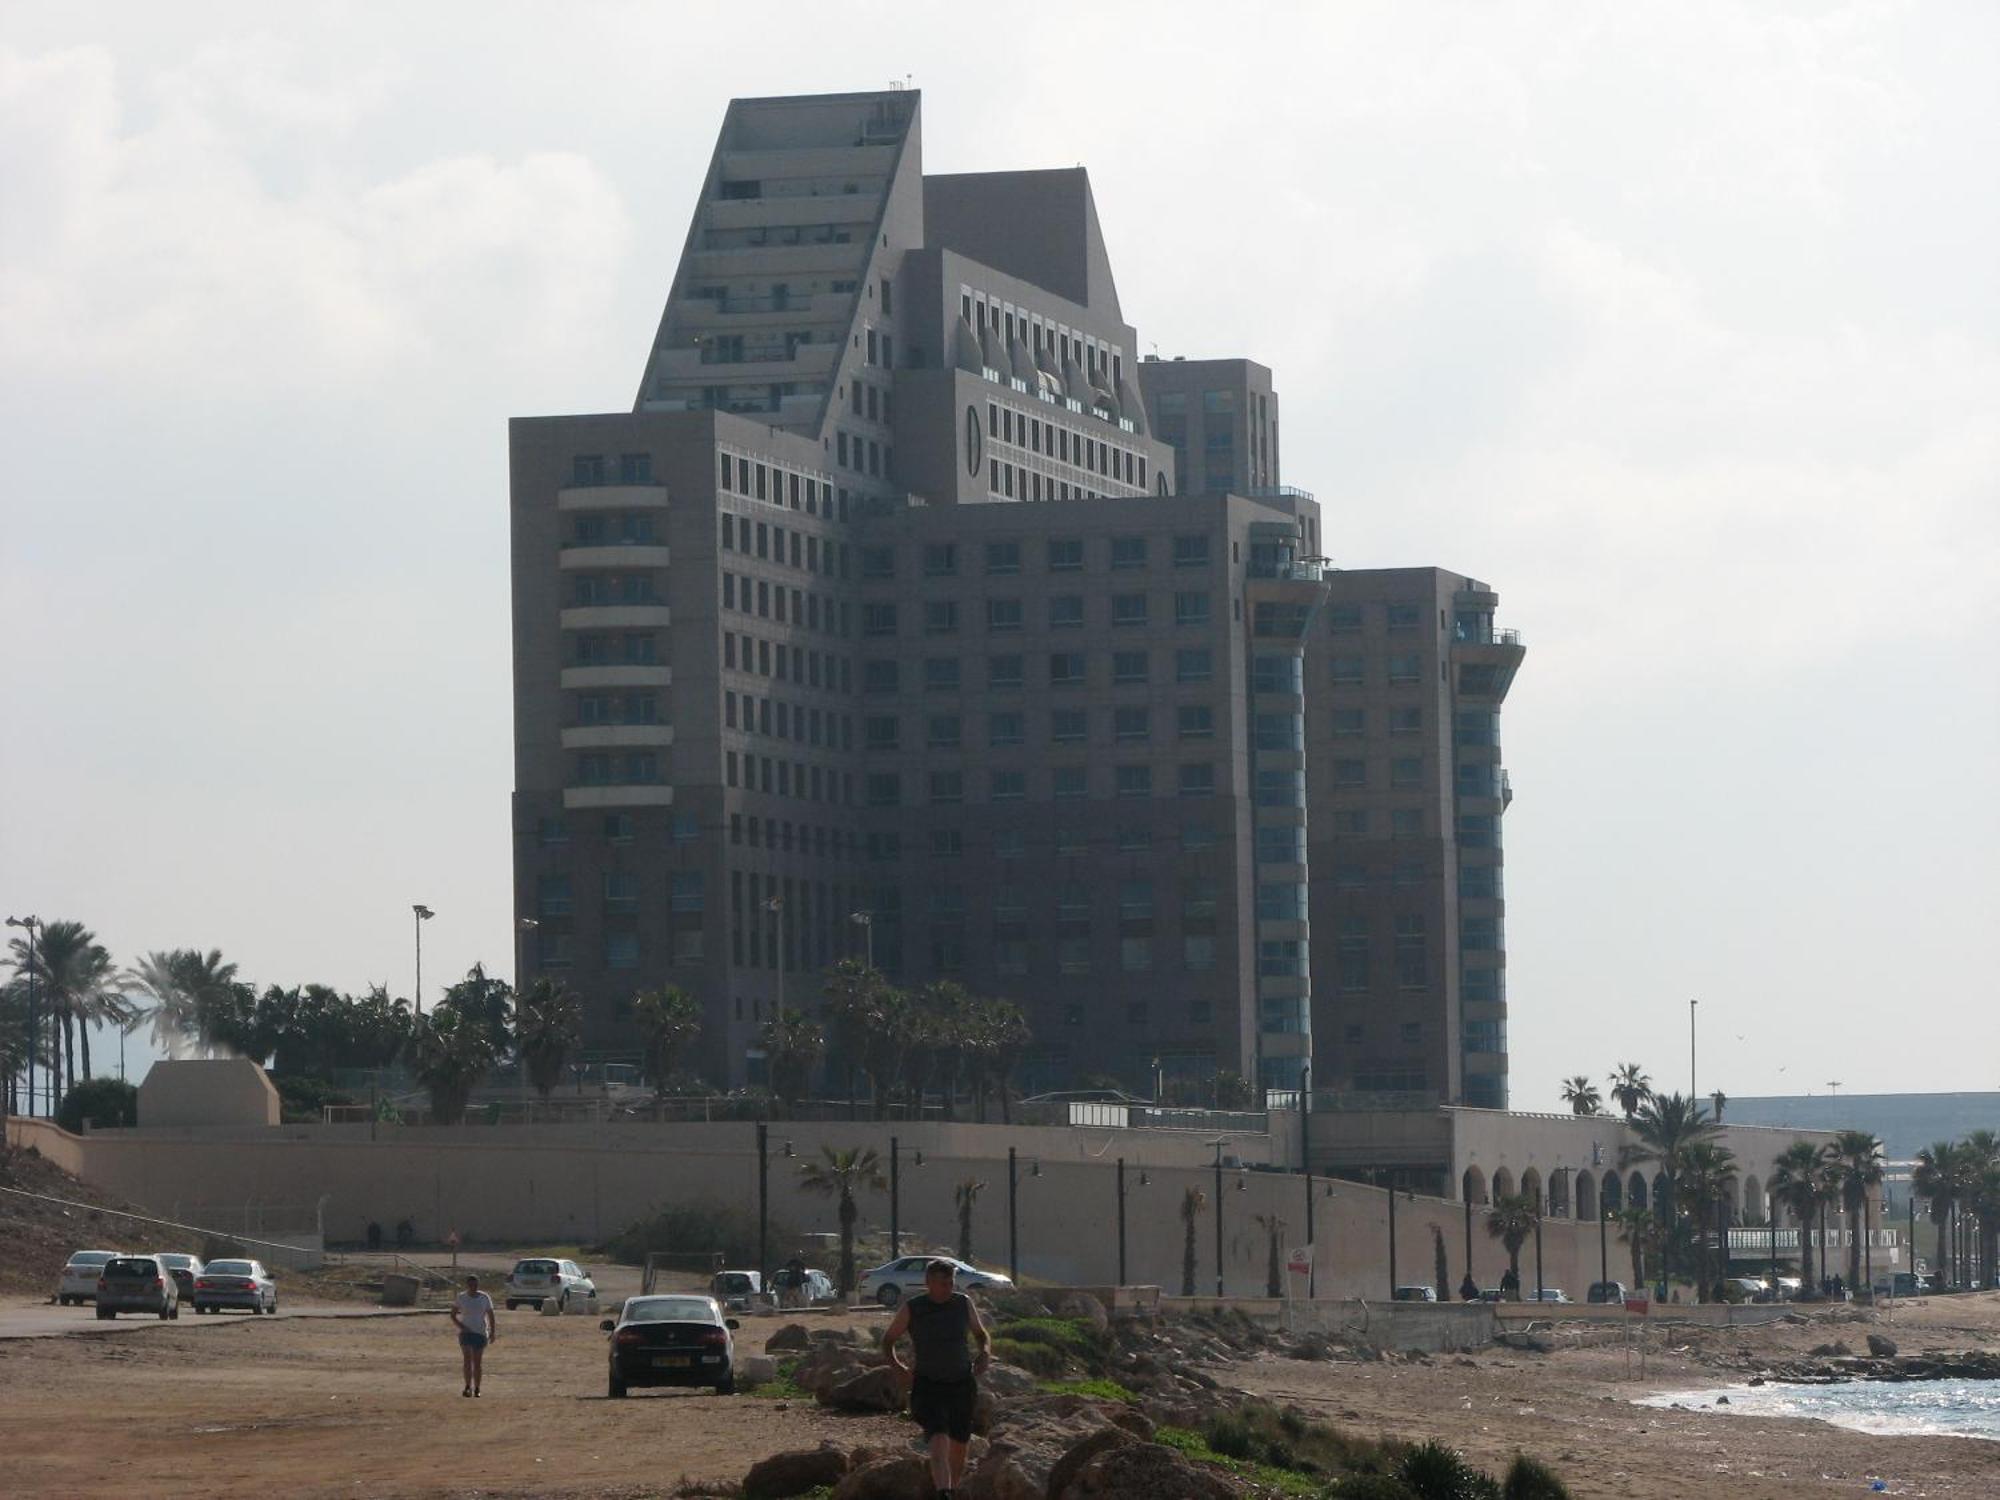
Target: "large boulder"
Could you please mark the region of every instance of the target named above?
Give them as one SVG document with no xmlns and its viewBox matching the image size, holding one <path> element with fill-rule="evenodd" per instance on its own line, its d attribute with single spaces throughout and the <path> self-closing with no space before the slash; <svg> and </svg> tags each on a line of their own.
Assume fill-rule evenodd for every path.
<svg viewBox="0 0 2000 1500">
<path fill-rule="evenodd" d="M 1051 1490 L 1048 1500 L 1236 1500 L 1248 1492 L 1213 1470 L 1192 1465 L 1171 1449 L 1153 1444 L 1133 1443 L 1113 1446 L 1099 1453 L 1058 1491 Z"/>
<path fill-rule="evenodd" d="M 1109 1316 L 1102 1302 L 1094 1295 L 1082 1292 L 1070 1292 L 1060 1297 L 1055 1304 L 1055 1312 L 1058 1317 L 1087 1320 L 1101 1334 L 1108 1329 L 1110 1321 Z"/>
<path fill-rule="evenodd" d="M 904 1403 L 904 1389 L 895 1371 L 884 1365 L 863 1370 L 817 1391 L 817 1400 L 823 1405 L 842 1411 L 890 1413 L 900 1411 Z"/>
<path fill-rule="evenodd" d="M 834 1500 L 933 1500 L 934 1494 L 927 1457 L 910 1456 L 877 1459 L 853 1470 L 839 1480 L 834 1488 Z"/>
<path fill-rule="evenodd" d="M 1032 1465 L 1011 1449 L 1007 1451 L 990 1451 L 985 1459 L 972 1469 L 957 1493 L 965 1500 L 1047 1500 L 1046 1474 L 1037 1475 Z"/>
<path fill-rule="evenodd" d="M 768 1336 L 765 1342 L 765 1350 L 772 1353 L 791 1352 L 802 1352 L 810 1347 L 811 1337 L 809 1330 L 802 1324 L 790 1323 L 782 1326 Z"/>
<path fill-rule="evenodd" d="M 754 1464 L 745 1476 L 742 1485 L 743 1500 L 785 1500 L 837 1482 L 849 1471 L 848 1455 L 836 1447 L 824 1444 L 815 1449 L 794 1450 L 773 1455 Z"/>
<path fill-rule="evenodd" d="M 1894 1340 L 1882 1334 L 1870 1332 L 1867 1336 L 1866 1341 L 1870 1354 L 1877 1358 L 1895 1358 L 1898 1353 L 1898 1346 Z"/>
<path fill-rule="evenodd" d="M 1001 1396 L 1028 1394 L 1038 1389 L 1037 1379 L 1027 1371 L 1013 1365 L 995 1361 L 989 1367 L 985 1375 L 979 1378 L 982 1388 Z"/>
<path fill-rule="evenodd" d="M 752 1386 L 764 1384 L 776 1380 L 778 1375 L 778 1361 L 770 1355 L 746 1354 L 738 1357 L 735 1364 L 736 1379 L 740 1384 Z"/>
<path fill-rule="evenodd" d="M 1052 1497 L 1061 1496 L 1075 1477 L 1089 1464 L 1101 1454 L 1136 1441 L 1134 1437 L 1119 1427 L 1107 1426 L 1089 1433 L 1071 1445 L 1051 1466 L 1047 1482 L 1047 1494 Z"/>
</svg>

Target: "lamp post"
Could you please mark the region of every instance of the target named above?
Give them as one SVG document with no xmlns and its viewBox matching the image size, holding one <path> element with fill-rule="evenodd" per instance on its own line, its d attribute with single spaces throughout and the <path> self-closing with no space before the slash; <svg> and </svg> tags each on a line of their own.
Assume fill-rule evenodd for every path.
<svg viewBox="0 0 2000 1500">
<path fill-rule="evenodd" d="M 412 906 L 415 926 L 415 989 L 414 1000 L 415 1014 L 420 1017 L 422 1013 L 421 955 L 421 938 L 423 923 L 433 918 L 435 914 L 432 909 L 420 902 Z"/>
<path fill-rule="evenodd" d="M 890 1167 L 889 1182 L 891 1203 L 890 1244 L 891 1260 L 900 1257 L 900 1215 L 899 1174 L 900 1162 L 899 1139 L 892 1135 L 890 1143 Z"/>
<path fill-rule="evenodd" d="M 767 1274 L 770 1262 L 768 1244 L 768 1125 L 760 1121 L 754 1126 L 758 1160 L 758 1267 L 760 1278 Z"/>
<path fill-rule="evenodd" d="M 872 930 L 872 911 L 857 911 L 850 914 L 848 919 L 851 925 L 861 928 L 864 935 L 867 968 L 873 971 Z"/>
<path fill-rule="evenodd" d="M 1305 1183 L 1305 1232 L 1308 1262 L 1308 1301 L 1316 1297 L 1316 1260 L 1313 1185 L 1313 1177 L 1310 1159 L 1311 1065 L 1308 1061 L 1302 1068 L 1300 1095 L 1302 1163 Z"/>
<path fill-rule="evenodd" d="M 1018 1180 L 1017 1165 L 1017 1148 L 1011 1145 L 1008 1150 L 1007 1206 L 1008 1210 L 1008 1245 L 1009 1275 L 1017 1287 L 1019 1283 L 1017 1199 Z"/>
<path fill-rule="evenodd" d="M 1690 1103 L 1698 1096 L 1696 1064 L 1696 1008 L 1699 1000 L 1690 998 L 1689 1004 L 1690 1074 Z"/>
<path fill-rule="evenodd" d="M 1608 1222 L 1610 1211 L 1608 1202 L 1600 1184 L 1598 1197 L 1600 1237 L 1600 1281 L 1608 1282 Z"/>
<path fill-rule="evenodd" d="M 23 928 L 27 931 L 28 959 L 28 1022 L 26 1038 L 27 1115 L 32 1118 L 35 1113 L 36 1072 L 35 1053 L 38 1039 L 37 932 L 42 925 L 39 918 L 32 914 L 19 918 L 10 916 L 5 919 L 7 926 Z"/>
<path fill-rule="evenodd" d="M 515 986 L 517 992 L 526 986 L 526 944 L 529 936 L 538 930 L 539 922 L 535 917 L 517 917 L 515 924 L 516 973 Z"/>
<path fill-rule="evenodd" d="M 1465 1257 L 1465 1275 L 1468 1280 L 1472 1280 L 1473 1230 L 1473 1204 L 1462 1176 L 1461 1181 L 1461 1193 L 1463 1206 Z"/>
<path fill-rule="evenodd" d="M 1221 1149 L 1222 1142 L 1217 1140 L 1214 1177 L 1216 1284 L 1216 1295 L 1219 1301 L 1224 1295 L 1224 1246 L 1223 1201 Z"/>
<path fill-rule="evenodd" d="M 1386 1190 L 1388 1217 L 1388 1261 L 1390 1297 L 1393 1302 L 1397 1281 L 1397 1227 L 1394 1176 L 1390 1174 Z M 1377 1169 L 1376 1174 L 1378 1186 L 1382 1181 L 1384 1169 Z"/>
<path fill-rule="evenodd" d="M 1117 1209 L 1117 1285 L 1123 1287 L 1126 1283 L 1126 1205 L 1125 1160 L 1121 1157 L 1116 1160 L 1115 1174 Z"/>
</svg>

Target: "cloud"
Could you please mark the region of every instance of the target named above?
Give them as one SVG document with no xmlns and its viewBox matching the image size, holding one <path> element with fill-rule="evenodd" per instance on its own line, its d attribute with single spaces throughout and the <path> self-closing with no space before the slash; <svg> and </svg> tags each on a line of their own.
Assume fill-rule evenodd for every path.
<svg viewBox="0 0 2000 1500">
<path fill-rule="evenodd" d="M 185 67 L 160 76 L 148 100 L 135 102 L 107 51 L 96 47 L 0 58 L 0 129 L 10 201 L 0 267 L 0 370 L 240 397 L 364 386 L 398 365 L 449 357 L 518 366 L 572 356 L 629 251 L 629 222 L 617 191 L 588 160 L 567 152 L 533 152 L 513 161 L 458 154 L 372 181 L 340 151 L 342 136 L 393 92 L 386 71 L 337 88 L 300 75 L 300 59 L 279 44 L 253 40 L 205 45 Z M 274 132 L 288 139 L 283 167 L 268 162 Z"/>
</svg>

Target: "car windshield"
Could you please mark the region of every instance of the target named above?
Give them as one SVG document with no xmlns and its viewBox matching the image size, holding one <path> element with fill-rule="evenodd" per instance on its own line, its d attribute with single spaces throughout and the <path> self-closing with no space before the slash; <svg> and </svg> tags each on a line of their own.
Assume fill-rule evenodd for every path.
<svg viewBox="0 0 2000 1500">
<path fill-rule="evenodd" d="M 160 1261 L 171 1268 L 184 1269 L 192 1267 L 196 1262 L 191 1255 L 172 1253 L 159 1255 Z"/>
<path fill-rule="evenodd" d="M 632 1298 L 625 1306 L 623 1321 L 627 1323 L 656 1322 L 688 1322 L 715 1323 L 717 1319 L 712 1303 L 708 1299 L 680 1296 Z"/>
<path fill-rule="evenodd" d="M 69 1265 L 79 1267 L 101 1267 L 117 1257 L 115 1252 L 93 1251 L 76 1252 L 70 1259 Z"/>
<path fill-rule="evenodd" d="M 208 1263 L 206 1270 L 212 1274 L 243 1276 L 254 1275 L 252 1262 L 241 1260 L 220 1260 Z"/>
<path fill-rule="evenodd" d="M 526 1260 L 519 1263 L 516 1268 L 516 1275 L 549 1275 L 558 1273 L 559 1269 L 558 1263 L 552 1260 Z"/>
<path fill-rule="evenodd" d="M 134 1258 L 115 1258 L 106 1263 L 105 1272 L 106 1276 L 154 1278 L 159 1274 L 157 1264 L 150 1259 Z"/>
<path fill-rule="evenodd" d="M 717 1284 L 721 1289 L 731 1292 L 743 1292 L 752 1290 L 753 1284 L 748 1272 L 721 1273 L 716 1279 Z"/>
</svg>

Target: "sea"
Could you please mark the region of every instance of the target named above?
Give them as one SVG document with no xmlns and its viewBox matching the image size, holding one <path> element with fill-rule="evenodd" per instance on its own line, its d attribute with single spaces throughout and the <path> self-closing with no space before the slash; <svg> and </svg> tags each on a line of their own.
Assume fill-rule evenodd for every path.
<svg viewBox="0 0 2000 1500">
<path fill-rule="evenodd" d="M 1736 1385 L 1694 1391 L 1666 1392 L 1640 1399 L 1638 1404 L 1655 1407 L 1713 1408 L 1725 1413 L 1771 1417 L 1815 1418 L 1852 1430 L 1885 1436 L 1952 1435 L 2000 1441 L 2000 1380 L 1940 1380 L 1899 1382 L 1857 1381 L 1832 1385 L 1801 1385 L 1772 1382 L 1761 1386 Z M 1714 1407 L 1720 1396 L 1728 1396 L 1728 1406 Z"/>
</svg>

